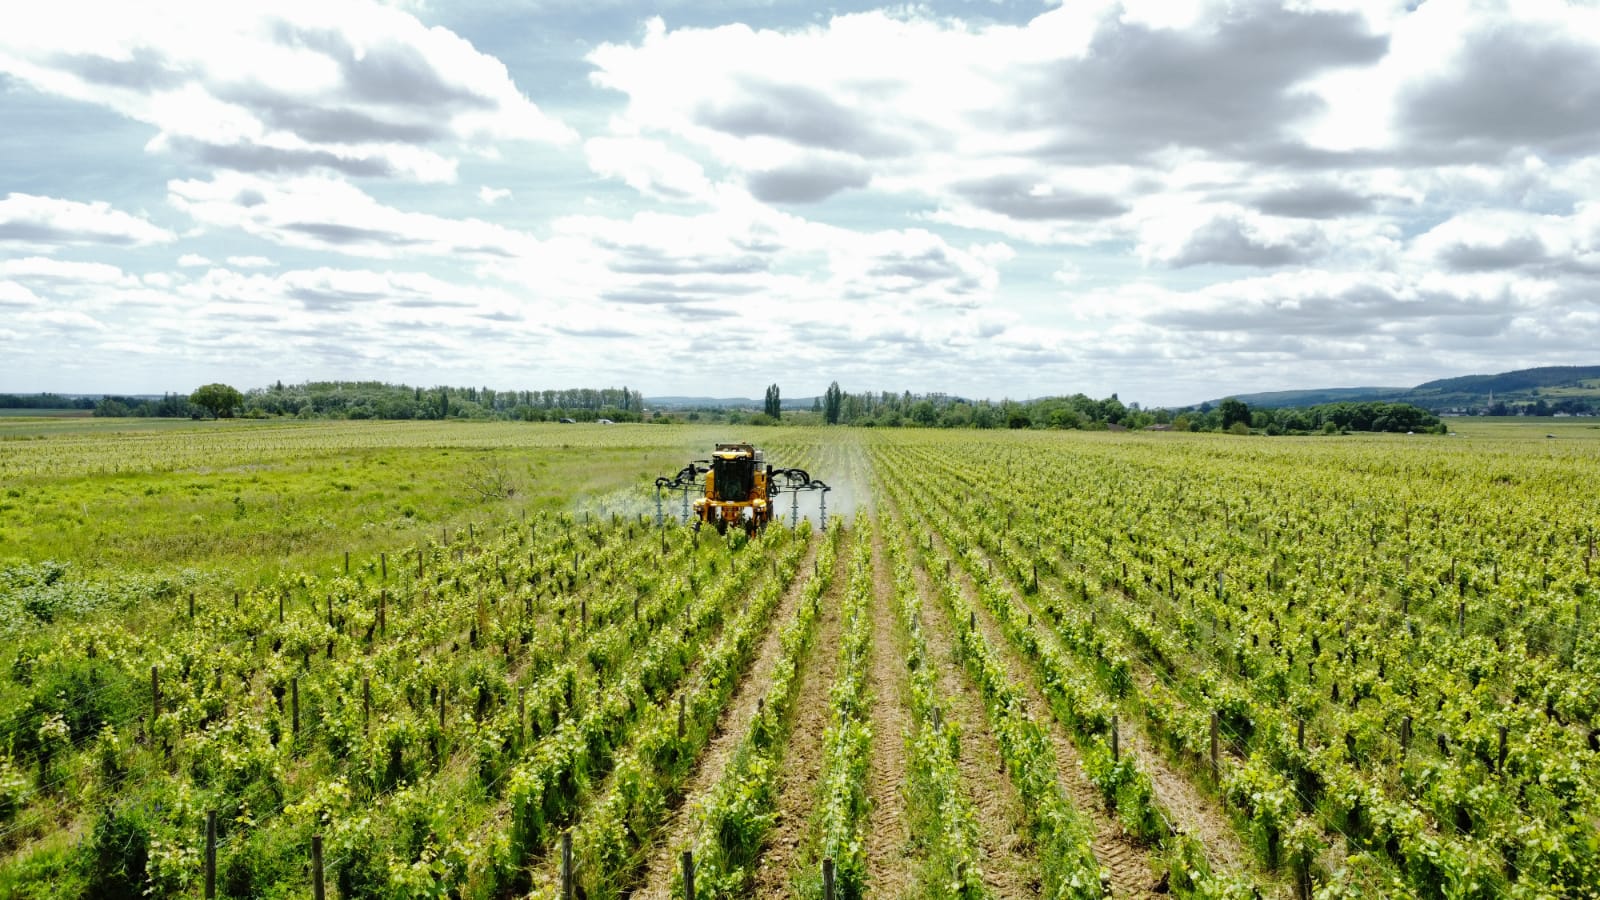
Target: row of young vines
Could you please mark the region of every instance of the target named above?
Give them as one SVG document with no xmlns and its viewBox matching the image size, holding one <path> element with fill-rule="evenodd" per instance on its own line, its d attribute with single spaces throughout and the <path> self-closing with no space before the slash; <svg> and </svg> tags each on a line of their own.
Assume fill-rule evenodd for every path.
<svg viewBox="0 0 1600 900">
<path fill-rule="evenodd" d="M 82 622 L 60 629 L 49 649 L 17 656 L 12 677 L 27 696 L 7 710 L 2 842 L 10 855 L 5 875 L 20 892 L 76 880 L 92 896 L 174 896 L 199 890 L 208 813 L 215 816 L 218 891 L 225 896 L 265 896 L 306 891 L 312 834 L 325 841 L 327 881 L 341 896 L 516 895 L 531 889 L 556 832 L 582 819 L 589 874 L 623 879 L 666 795 L 687 770 L 805 552 L 807 529 L 772 529 L 755 541 L 654 530 L 639 520 L 604 514 L 543 516 L 458 535 L 356 565 L 351 574 L 327 580 L 295 575 L 268 587 L 141 610 L 141 619 Z"/>
<path fill-rule="evenodd" d="M 56 622 L 37 640 L 13 640 L 0 708 L 0 895 L 201 897 L 206 846 L 215 846 L 220 897 L 288 897 L 311 893 L 313 836 L 337 897 L 558 897 L 623 898 L 644 889 L 650 859 L 690 850 L 697 898 L 753 895 L 778 821 L 804 822 L 780 892 L 821 898 L 826 859 L 838 898 L 881 895 L 869 872 L 902 868 L 918 897 L 991 898 L 984 830 L 1015 829 L 1037 897 L 1090 900 L 1111 890 L 1105 833 L 1135 848 L 1150 890 L 1182 897 L 1600 897 L 1600 643 L 1592 624 L 1595 512 L 1581 456 L 1389 441 L 1260 442 L 1208 436 L 791 431 L 768 451 L 835 484 L 828 530 L 777 524 L 756 536 L 702 532 L 604 508 L 495 522 L 355 561 L 340 576 L 287 575 L 256 588 L 193 595 Z M 873 832 L 875 747 L 901 747 L 905 842 Z M 984 819 L 962 766 L 981 738 L 993 783 L 1016 795 L 1016 822 Z M 826 657 L 833 680 L 820 679 L 816 753 L 794 752 L 807 670 Z M 884 670 L 904 679 L 905 728 L 880 720 Z M 779 797 L 785 768 L 800 768 L 815 788 L 799 802 Z M 974 699 L 961 708 L 972 735 L 953 722 L 952 684 Z M 683 898 L 681 871 L 647 886 Z M 706 751 L 736 718 L 720 756 Z"/>
<path fill-rule="evenodd" d="M 1072 679 L 1049 674 L 1064 659 L 1095 683 L 1233 812 L 1265 871 L 1285 871 L 1303 892 L 1400 896 L 1591 896 L 1600 878 L 1596 854 L 1597 646 L 1583 619 L 1591 588 L 1593 512 L 1560 495 L 1530 519 L 1525 504 L 1542 493 L 1501 491 L 1505 473 L 1490 465 L 1476 487 L 1426 457 L 1385 465 L 1350 451 L 1343 478 L 1312 474 L 1295 458 L 1216 458 L 1200 448 L 1157 446 L 1147 440 L 1114 445 L 953 447 L 937 443 L 884 449 L 879 469 L 922 473 L 908 508 L 929 511 L 999 621 L 1037 662 L 1066 719 L 1096 733 L 1103 716 L 1073 700 Z M 1086 764 L 1134 833 L 1143 831 L 1139 781 L 1105 766 L 1091 742 Z M 948 499 L 982 495 L 981 505 Z"/>
</svg>

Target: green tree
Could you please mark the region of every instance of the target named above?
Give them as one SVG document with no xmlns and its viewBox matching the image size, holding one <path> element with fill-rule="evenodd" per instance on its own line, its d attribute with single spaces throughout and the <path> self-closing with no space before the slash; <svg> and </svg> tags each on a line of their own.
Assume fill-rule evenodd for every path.
<svg viewBox="0 0 1600 900">
<path fill-rule="evenodd" d="M 1058 407 L 1050 410 L 1045 420 L 1050 428 L 1061 429 L 1076 429 L 1082 426 L 1081 418 L 1078 412 L 1070 407 Z"/>
<path fill-rule="evenodd" d="M 132 411 L 126 403 L 114 398 L 106 397 L 98 402 L 93 411 L 93 417 L 127 417 L 132 415 Z"/>
<path fill-rule="evenodd" d="M 243 396 L 238 390 L 225 384 L 213 383 L 198 388 L 189 396 L 189 402 L 206 410 L 214 418 L 232 417 L 233 413 L 243 402 Z"/>
<path fill-rule="evenodd" d="M 1110 397 L 1100 403 L 1105 422 L 1120 424 L 1127 418 L 1128 410 L 1114 392 Z"/>
<path fill-rule="evenodd" d="M 843 401 L 843 393 L 836 380 L 826 390 L 824 396 L 824 419 L 827 424 L 839 424 Z"/>
<path fill-rule="evenodd" d="M 1220 404 L 1218 409 L 1221 419 L 1221 427 L 1225 430 L 1229 430 L 1234 423 L 1243 423 L 1248 430 L 1251 423 L 1251 415 L 1248 406 L 1235 398 L 1226 398 Z"/>
<path fill-rule="evenodd" d="M 780 390 L 778 384 L 772 384 L 766 390 L 764 406 L 764 413 L 775 421 L 781 420 L 781 403 Z"/>
</svg>

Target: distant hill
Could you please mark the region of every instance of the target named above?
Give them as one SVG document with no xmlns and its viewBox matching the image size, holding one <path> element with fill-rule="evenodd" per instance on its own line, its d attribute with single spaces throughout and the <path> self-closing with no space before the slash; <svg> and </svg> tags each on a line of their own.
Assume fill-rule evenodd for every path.
<svg viewBox="0 0 1600 900">
<path fill-rule="evenodd" d="M 1409 388 L 1379 387 L 1329 388 L 1230 395 L 1253 407 L 1276 408 L 1299 407 L 1328 403 L 1385 401 L 1410 403 L 1433 411 L 1474 410 L 1486 407 L 1492 402 L 1510 404 L 1531 404 L 1542 400 L 1553 406 L 1567 400 L 1600 407 L 1600 366 L 1549 366 L 1488 375 L 1469 375 L 1431 381 Z M 1213 407 L 1223 398 L 1209 401 Z"/>
<path fill-rule="evenodd" d="M 645 397 L 646 408 L 654 409 L 762 409 L 764 402 L 749 398 L 723 398 L 680 396 Z M 794 398 L 780 397 L 781 408 L 785 410 L 810 410 L 817 398 L 813 397 Z"/>
<path fill-rule="evenodd" d="M 1566 398 L 1600 401 L 1600 366 L 1579 367 L 1543 367 L 1490 375 L 1471 375 L 1428 382 L 1411 389 L 1404 398 L 1409 402 L 1430 408 L 1445 408 L 1488 404 L 1491 392 L 1494 400 L 1510 403 L 1543 400 L 1553 403 Z"/>
<path fill-rule="evenodd" d="M 1403 387 L 1354 387 L 1280 391 L 1233 395 L 1239 400 L 1252 407 L 1279 408 L 1304 407 L 1337 402 L 1368 402 L 1380 400 L 1389 401 L 1411 390 Z M 1215 406 L 1221 400 L 1212 400 L 1210 405 Z"/>
</svg>

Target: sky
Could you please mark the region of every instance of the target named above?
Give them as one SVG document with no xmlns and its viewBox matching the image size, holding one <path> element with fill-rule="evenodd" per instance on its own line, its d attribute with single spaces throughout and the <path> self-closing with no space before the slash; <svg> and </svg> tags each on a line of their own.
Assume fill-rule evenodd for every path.
<svg viewBox="0 0 1600 900">
<path fill-rule="evenodd" d="M 0 392 L 146 392 L 336 379 L 527 389 L 625 385 L 649 395 L 759 396 L 773 382 L 790 398 L 819 394 L 827 385 L 1015 399 L 1078 392 L 1164 406 L 1259 390 L 1415 383 L 1438 377 L 1600 361 L 1600 11 L 1595 4 L 1437 0 L 938 2 L 910 5 L 490 0 L 54 3 L 13 8 L 0 41 Z"/>
</svg>

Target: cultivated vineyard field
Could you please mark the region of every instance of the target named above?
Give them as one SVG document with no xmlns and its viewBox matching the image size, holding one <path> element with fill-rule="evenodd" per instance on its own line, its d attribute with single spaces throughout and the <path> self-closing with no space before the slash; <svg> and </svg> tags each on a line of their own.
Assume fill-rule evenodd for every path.
<svg viewBox="0 0 1600 900">
<path fill-rule="evenodd" d="M 0 494 L 32 516 L 1 543 L 0 897 L 312 897 L 562 897 L 718 897 L 1249 897 L 1600 898 L 1599 440 L 1503 427 L 1459 436 L 1274 439 L 1211 435 L 768 428 L 739 433 L 647 426 L 236 429 L 223 438 L 150 430 L 119 461 L 97 434 L 67 430 L 0 446 Z M 205 494 L 222 477 L 312 508 L 331 471 L 294 465 L 314 445 L 387 523 L 396 503 L 422 504 L 398 525 L 322 527 L 246 542 L 287 567 L 158 547 L 110 566 L 68 536 L 73 527 L 168 529 L 153 498 L 127 519 L 79 514 L 59 499 L 116 490 L 131 498 Z M 652 479 L 734 436 L 833 485 L 826 529 L 814 513 L 751 538 L 683 528 L 671 501 L 658 528 Z M 504 465 L 530 476 L 522 491 L 476 504 L 381 495 L 419 453 L 434 467 Z"/>
</svg>

